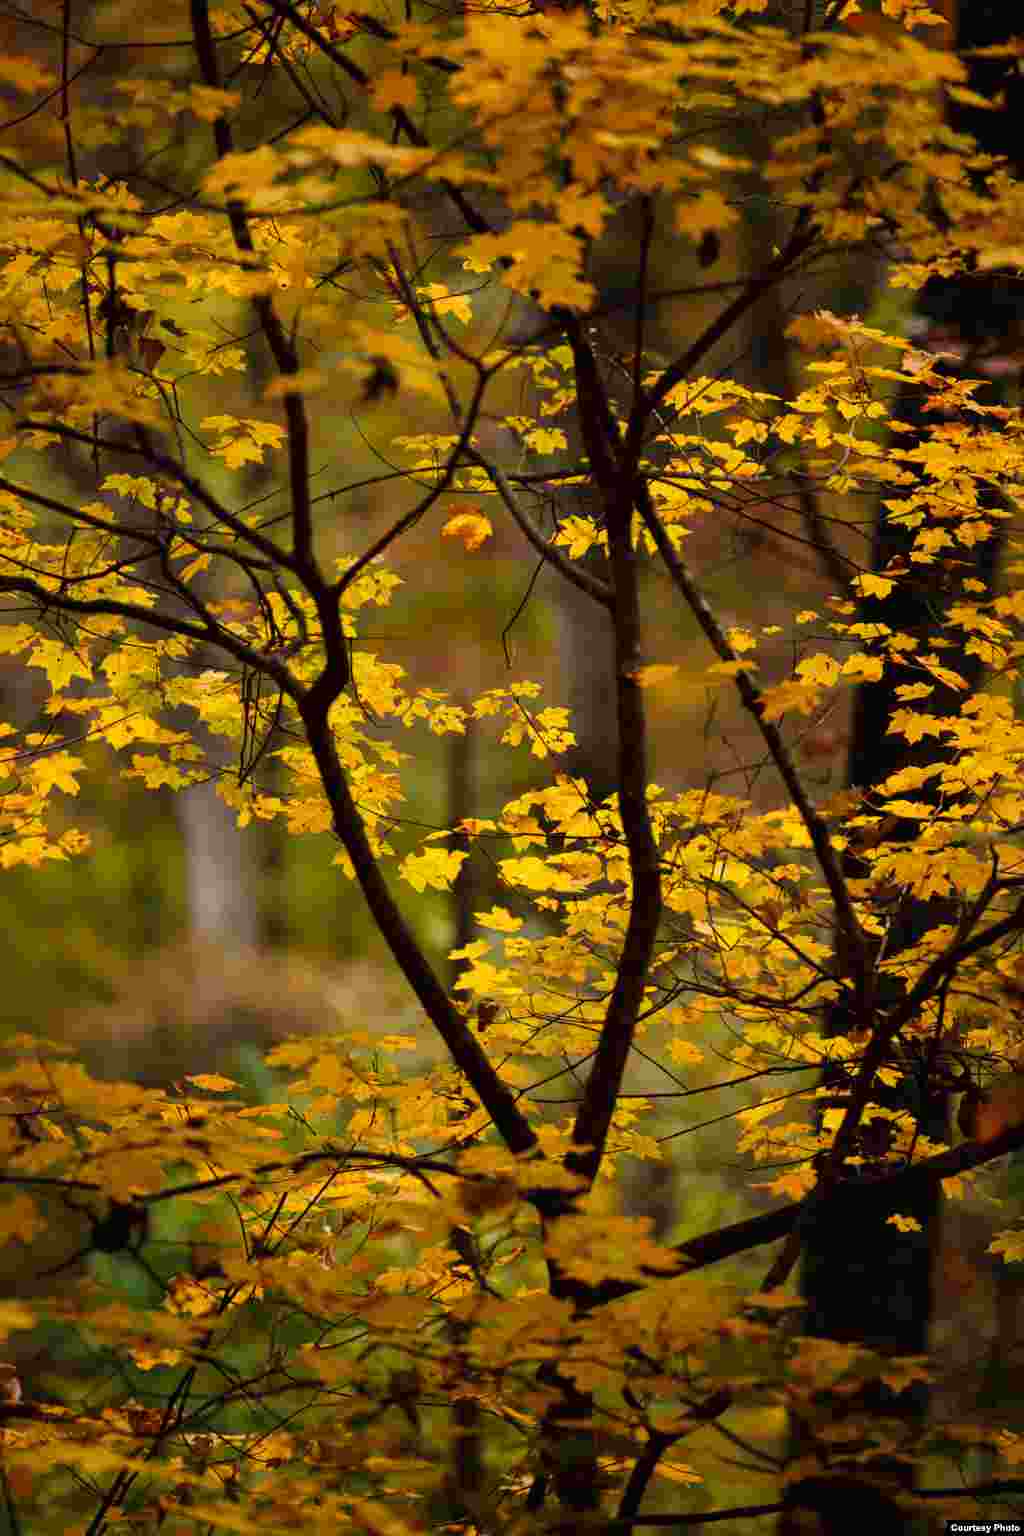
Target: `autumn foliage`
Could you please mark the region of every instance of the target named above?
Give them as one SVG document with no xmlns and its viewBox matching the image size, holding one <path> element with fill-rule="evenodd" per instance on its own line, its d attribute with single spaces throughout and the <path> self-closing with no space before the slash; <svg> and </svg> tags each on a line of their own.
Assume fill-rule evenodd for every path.
<svg viewBox="0 0 1024 1536">
<path fill-rule="evenodd" d="M 100 762 L 153 791 L 183 791 L 211 776 L 242 827 L 274 824 L 329 845 L 339 892 L 363 900 L 445 1058 L 423 1066 L 420 1037 L 365 1019 L 272 1050 L 278 1097 L 253 1104 L 227 1076 L 199 1071 L 159 1090 L 91 1078 L 61 1039 L 8 1038 L 0 1081 L 1 1235 L 22 1246 L 72 1215 L 86 1242 L 28 1295 L 0 1302 L 3 1335 L 59 1324 L 120 1363 L 116 1392 L 35 1398 L 29 1372 L 0 1374 L 0 1490 L 13 1531 L 276 1533 L 299 1521 L 322 1532 L 629 1530 L 655 1490 L 663 1508 L 699 1521 L 712 1433 L 880 1379 L 895 1393 L 930 1375 L 929 1363 L 802 1335 L 793 1277 L 807 1225 L 843 1185 L 900 1232 L 914 1228 L 900 1202 L 938 1179 L 953 1199 L 1024 1138 L 1020 1115 L 991 1113 L 951 1148 L 879 1093 L 916 1075 L 990 1105 L 1024 1060 L 1018 981 L 1024 915 L 1021 679 L 1024 604 L 1011 510 L 1024 470 L 1020 411 L 985 394 L 993 367 L 820 304 L 789 316 L 801 368 L 790 399 L 748 387 L 708 359 L 773 286 L 864 252 L 899 297 L 959 272 L 1017 271 L 1024 195 L 1011 167 L 950 127 L 947 106 L 973 95 L 940 16 L 910 0 L 883 0 L 888 29 L 861 26 L 855 0 L 785 24 L 759 0 L 339 8 L 323 0 L 78 7 L 66 0 L 7 30 L 0 157 L 0 590 L 6 667 L 46 683 L 43 717 L 0 724 L 2 867 L 91 857 L 74 798 Z M 443 675 L 421 688 L 362 636 L 383 614 L 400 630 L 407 590 L 389 561 L 413 532 L 472 576 L 499 527 L 602 614 L 608 635 L 607 704 L 616 717 L 616 793 L 598 803 L 565 762 L 575 740 L 568 710 L 514 670 L 466 698 Z M 739 1223 L 672 1243 L 613 1204 L 619 1160 L 665 1156 L 623 1082 L 641 1042 L 679 1085 L 742 1077 L 736 1149 L 769 1207 Z M 842 575 L 827 603 L 795 608 L 786 670 L 762 666 L 770 628 L 720 618 L 687 560 L 687 537 L 706 520 L 782 504 L 809 485 L 827 502 L 834 535 L 804 533 L 800 548 Z M 660 787 L 649 772 L 648 716 L 669 689 L 740 698 L 783 793 L 770 811 L 715 787 Z M 494 814 L 398 836 L 409 753 L 469 727 L 533 763 L 533 785 Z M 922 751 L 871 795 L 817 793 L 806 765 L 851 691 L 896 670 L 902 682 L 890 733 Z M 776 1435 L 749 1452 L 769 1475 L 763 1501 L 739 1520 L 855 1496 L 867 1501 L 896 1429 L 862 1424 L 857 1468 L 787 1466 Z M 473 858 L 493 867 L 500 893 L 441 972 L 404 912 L 412 893 L 449 891 Z M 357 419 L 400 408 L 374 532 L 348 514 L 346 455 L 324 427 L 326 404 Z M 648 340 L 659 300 L 646 261 L 666 232 L 690 250 L 711 318 L 670 356 Z M 624 206 L 642 225 L 629 345 L 608 338 L 591 258 Z M 903 1512 L 976 1510 L 933 1471 L 956 1437 L 924 1428 L 899 1454 L 933 1472 L 897 1498 Z M 913 538 L 910 559 L 876 572 L 851 538 L 877 504 Z M 927 649 L 886 620 L 888 601 L 920 581 L 934 582 L 937 642 Z M 752 205 L 772 208 L 778 234 L 738 276 L 717 268 Z M 704 651 L 647 649 L 652 601 L 697 622 Z M 998 593 L 956 571 L 1003 522 L 1012 534 Z M 900 903 L 930 901 L 937 920 L 907 947 L 886 947 Z M 761 1290 L 718 1281 L 715 1264 L 767 1244 Z M 727 1068 L 709 1050 L 724 1011 L 732 1024 Z M 979 656 L 991 686 L 968 689 L 957 664 Z M 539 1101 L 555 1076 L 574 1102 L 552 1114 Z M 755 158 L 728 137 L 734 123 L 754 126 Z M 927 414 L 924 434 L 897 413 L 911 396 Z M 830 1034 L 823 1013 L 842 1001 L 852 1027 Z M 1007 1428 L 998 1443 L 1011 1469 L 1024 1442 Z M 1019 1260 L 1024 1237 L 1008 1226 L 998 1249 Z"/>
</svg>

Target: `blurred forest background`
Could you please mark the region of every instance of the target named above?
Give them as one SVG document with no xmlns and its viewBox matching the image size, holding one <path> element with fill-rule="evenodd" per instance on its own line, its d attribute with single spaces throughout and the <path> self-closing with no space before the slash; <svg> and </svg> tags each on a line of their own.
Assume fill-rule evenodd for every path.
<svg viewBox="0 0 1024 1536">
<path fill-rule="evenodd" d="M 41 716 L 44 678 L 0 658 L 0 715 L 69 745 L 92 766 L 66 817 L 92 839 L 84 858 L 0 873 L 5 985 L 0 991 L 0 1034 L 28 1031 L 76 1044 L 93 1071 L 162 1085 L 192 1072 L 226 1071 L 256 1099 L 273 1092 L 262 1051 L 289 1033 L 345 1028 L 417 1031 L 417 1011 L 370 921 L 358 889 L 331 863 L 337 847 L 329 836 L 288 835 L 279 823 L 240 830 L 213 782 L 180 793 L 150 791 L 126 778 L 103 747 L 78 738 L 75 719 Z M 363 614 L 358 645 L 457 701 L 525 677 L 543 684 L 543 702 L 570 704 L 579 745 L 568 766 L 602 794 L 612 778 L 603 658 L 610 641 L 590 611 L 506 528 L 472 556 L 428 522 L 405 536 L 388 558 L 404 582 L 391 607 Z M 806 542 L 806 507 L 745 499 L 739 492 L 696 523 L 685 552 L 722 620 L 777 634 L 760 649 L 764 685 L 790 670 L 790 619 L 801 608 L 823 612 L 839 581 Z M 687 685 L 686 660 L 696 676 L 709 659 L 695 622 L 666 600 L 666 577 L 651 572 L 644 595 L 651 654 L 684 661 L 678 680 L 651 694 L 653 780 L 671 792 L 709 787 L 748 798 L 759 811 L 784 804 L 781 784 L 737 698 Z M 932 1412 L 964 1418 L 986 1401 L 1004 1424 L 1024 1389 L 1017 1348 L 1019 1281 L 984 1251 L 995 1224 L 980 1201 L 946 1221 L 934 1339 L 949 1367 Z M 366 401 L 312 395 L 307 403 L 318 441 L 333 443 L 333 458 L 313 486 L 324 558 L 361 551 L 417 498 L 410 434 L 450 430 L 440 412 L 411 421 L 400 391 Z M 750 1170 L 736 1160 L 733 1112 L 747 1101 L 698 1096 L 656 1108 L 643 1127 L 666 1142 L 665 1176 L 639 1171 L 626 1193 L 672 1243 L 768 1204 L 748 1187 Z M 791 316 L 822 307 L 913 335 L 913 296 L 885 290 L 883 269 L 835 256 L 834 270 L 775 289 L 750 314 L 741 346 L 732 334 L 705 369 L 781 397 L 802 387 L 803 353 L 783 333 Z M 486 817 L 539 781 L 528 752 L 510 753 L 482 726 L 465 738 L 431 739 L 423 726 L 392 730 L 396 749 L 410 752 L 404 820 L 409 829 L 443 827 L 466 815 Z M 710 252 L 661 237 L 652 253 L 657 351 L 677 352 L 719 312 L 721 296 L 678 291 L 750 268 L 773 237 L 771 206 L 751 195 L 735 235 Z M 79 175 L 120 181 L 148 204 L 194 182 L 210 158 L 207 126 L 182 121 L 176 142 L 99 147 Z M 435 962 L 472 936 L 472 913 L 501 901 L 491 866 L 475 855 L 451 896 L 403 891 L 403 905 Z M 604 341 L 610 350 L 629 337 L 640 231 L 628 205 L 594 255 Z M 841 713 L 805 734 L 797 753 L 813 793 L 824 796 L 845 784 L 850 723 Z M 474 307 L 466 344 L 484 349 L 498 333 L 524 341 L 543 330 L 543 315 L 508 311 L 507 295 L 463 274 Z M 60 457 L 19 454 L 8 465 L 14 477 L 60 497 L 94 498 L 93 465 L 73 448 Z M 75 8 L 75 28 L 93 43 L 145 37 L 153 0 L 100 0 Z M 260 399 L 255 348 L 247 369 L 189 383 L 191 412 L 249 414 Z M 145 70 L 140 52 L 112 47 L 82 79 L 82 100 L 99 113 L 113 108 L 112 80 Z M 284 71 L 267 71 L 258 98 L 265 140 L 295 118 L 296 96 Z M 57 117 L 40 113 L 5 133 L 28 163 L 53 163 Z M 0 47 L 52 57 L 53 33 L 0 7 Z M 239 306 L 215 294 L 203 301 L 202 326 L 239 345 L 248 323 Z M 843 520 L 829 523 L 836 548 L 868 564 L 874 505 L 851 527 L 847 500 Z M 0 1287 L 10 1295 L 32 1290 L 23 1255 L 0 1249 Z M 272 514 L 283 487 L 258 467 L 249 473 L 245 496 Z M 644 1095 L 679 1088 L 641 1058 L 627 1087 Z M 516 471 L 553 475 L 574 457 L 569 451 L 521 459 Z M 724 1017 L 705 1072 L 725 1078 L 731 1028 Z M 508 374 L 501 409 L 531 417 L 529 391 Z M 1012 1168 L 999 1177 L 1016 1202 L 998 1214 L 1000 1227 L 1019 1217 L 1024 1189 Z M 237 501 L 238 475 L 209 469 L 210 489 Z M 567 1078 L 550 1085 L 551 1115 L 561 1117 L 575 1085 Z M 261 786 L 273 791 L 275 739 L 255 769 Z M 237 749 L 224 738 L 220 772 L 238 780 Z M 723 128 L 722 149 L 742 154 L 744 130 Z M 431 279 L 454 281 L 440 246 Z M 184 337 L 199 317 L 184 305 L 176 318 Z M 485 449 L 507 464 L 512 445 L 493 441 Z M 816 512 L 827 520 L 835 509 L 819 495 Z M 748 1276 L 759 1282 L 762 1260 L 754 1253 Z M 865 26 L 885 27 L 865 3 Z M 423 1029 L 424 1054 L 439 1049 Z"/>
</svg>

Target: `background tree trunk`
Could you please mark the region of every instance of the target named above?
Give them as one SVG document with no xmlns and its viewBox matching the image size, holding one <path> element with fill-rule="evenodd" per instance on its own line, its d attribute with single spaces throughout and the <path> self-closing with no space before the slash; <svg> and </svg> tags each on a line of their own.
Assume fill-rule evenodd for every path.
<svg viewBox="0 0 1024 1536">
<path fill-rule="evenodd" d="M 840 1198 L 830 1204 L 829 1215 L 806 1235 L 802 1276 L 807 1334 L 858 1343 L 886 1354 L 915 1355 L 928 1350 L 940 1194 L 938 1188 L 899 1213 L 917 1218 L 922 1230 L 904 1234 L 881 1218 L 852 1224 Z M 914 535 L 892 524 L 879 504 L 874 530 L 872 568 L 880 572 L 901 561 L 909 573 L 886 601 L 863 600 L 862 617 L 915 637 L 922 652 L 942 647 L 943 662 L 964 677 L 967 693 L 938 685 L 922 707 L 935 714 L 956 714 L 960 699 L 975 695 L 983 674 L 980 659 L 950 646 L 940 618 L 968 577 L 991 589 L 1003 540 L 1000 524 L 991 538 L 971 549 L 957 547 L 957 561 L 916 568 L 906 560 Z M 962 360 L 944 366 L 949 371 L 975 378 L 986 369 L 985 357 L 1016 351 L 1021 287 L 997 273 L 929 282 L 916 305 L 921 338 L 938 352 L 948 345 Z M 940 755 L 931 737 L 912 745 L 903 736 L 886 734 L 899 701 L 895 689 L 912 680 L 909 669 L 889 664 L 884 680 L 859 687 L 853 718 L 847 783 L 868 795 L 890 775 L 906 767 L 925 765 Z M 970 87 L 992 99 L 1005 89 L 1005 105 L 999 112 L 957 106 L 948 113 L 955 130 L 973 133 L 988 153 L 1009 155 L 1021 170 L 1022 80 L 1008 69 L 1015 59 L 970 60 Z M 908 1074 L 896 1089 L 878 1095 L 888 1107 L 910 1113 L 922 1133 L 936 1140 L 948 1140 L 947 1096 L 934 1084 L 926 1052 L 918 1075 Z M 928 1394 L 920 1385 L 894 1396 L 880 1381 L 855 1401 L 821 1398 L 820 1409 L 827 1422 L 859 1412 L 903 1418 L 911 1429 L 927 1414 Z M 1012 7 L 963 3 L 956 24 L 956 48 L 964 50 L 1007 41 L 1016 29 Z M 954 915 L 948 902 L 903 900 L 891 923 L 886 953 L 890 958 L 917 941 L 926 930 Z M 857 1462 L 826 1451 L 811 1422 L 794 1422 L 791 1451 L 835 1472 L 857 1472 Z M 822 1508 L 812 1526 L 805 1516 L 782 1518 L 784 1536 L 815 1530 L 833 1536 L 848 1528 L 847 1512 Z M 896 404 L 895 416 L 925 430 L 931 422 L 916 392 Z M 872 1467 L 897 1485 L 909 1486 L 912 1470 L 894 1458 Z M 984 404 L 1004 402 L 1009 386 L 992 368 L 993 383 L 976 397 Z M 900 978 L 889 976 L 879 989 L 878 1006 L 888 1009 L 904 990 Z M 897 822 L 886 829 L 888 842 L 913 840 L 921 823 Z M 840 1007 L 825 1021 L 828 1034 L 846 1033 L 852 1021 Z M 863 878 L 868 868 L 854 853 L 847 861 L 847 877 Z"/>
</svg>

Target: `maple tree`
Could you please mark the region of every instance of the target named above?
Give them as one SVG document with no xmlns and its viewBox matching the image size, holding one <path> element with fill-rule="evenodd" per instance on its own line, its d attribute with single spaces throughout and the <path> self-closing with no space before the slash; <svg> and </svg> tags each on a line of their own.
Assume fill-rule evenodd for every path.
<svg viewBox="0 0 1024 1536">
<path fill-rule="evenodd" d="M 89 857 L 87 837 L 66 813 L 87 766 L 70 738 L 88 736 L 147 788 L 187 789 L 217 771 L 181 709 L 235 754 L 218 791 L 240 820 L 336 840 L 337 880 L 354 883 L 447 1056 L 443 1066 L 402 1074 L 412 1037 L 373 1027 L 281 1043 L 268 1060 L 290 1083 L 278 1102 L 251 1105 L 228 1078 L 201 1071 L 162 1091 L 92 1079 L 60 1043 L 21 1035 L 5 1042 L 2 1231 L 22 1243 L 68 1206 L 88 1222 L 88 1250 L 140 1274 L 139 1292 L 54 1275 L 49 1295 L 0 1303 L 5 1335 L 58 1319 L 132 1362 L 124 1398 L 100 1410 L 33 1401 L 15 1373 L 0 1374 L 0 1479 L 10 1521 L 59 1520 L 61 1530 L 274 1531 L 292 1519 L 366 1532 L 596 1530 L 812 1510 L 834 1531 L 836 1505 L 887 1526 L 1019 1494 L 1020 1436 L 998 1435 L 1008 1476 L 963 1490 L 891 1475 L 946 1450 L 958 1433 L 876 1411 L 864 1391 L 880 1381 L 895 1399 L 929 1376 L 924 1356 L 802 1331 L 790 1280 L 804 1242 L 879 1225 L 913 1243 L 922 1200 L 964 1194 L 983 1167 L 1024 1144 L 1024 1125 L 981 1119 L 951 1148 L 908 1094 L 1011 1082 L 1024 1061 L 1019 1006 L 1023 725 L 1015 710 L 1024 614 L 1012 536 L 1000 594 L 962 564 L 1005 523 L 1024 468 L 1019 410 L 985 395 L 986 375 L 884 327 L 819 306 L 790 320 L 807 378 L 787 400 L 707 368 L 714 350 L 772 289 L 852 251 L 879 255 L 895 291 L 1017 267 L 1022 194 L 1016 166 L 950 120 L 949 102 L 995 111 L 926 5 L 884 0 L 888 28 L 865 26 L 856 2 L 766 25 L 754 0 L 633 1 L 346 14 L 329 3 L 167 4 L 160 16 L 85 14 L 67 0 L 16 28 L 0 76 L 17 105 L 3 131 L 0 393 L 8 417 L 0 491 L 0 652 L 47 679 L 46 731 L 4 724 L 3 866 Z M 438 559 L 479 556 L 502 521 L 606 618 L 616 793 L 598 802 L 561 764 L 574 742 L 568 711 L 521 678 L 465 699 L 409 683 L 359 639 L 369 609 L 402 610 L 401 581 L 386 561 L 435 519 Z M 623 1082 L 640 1035 L 654 1037 L 684 1090 L 724 1009 L 736 1026 L 729 1059 L 758 1098 L 737 1112 L 740 1153 L 769 1168 L 773 1209 L 673 1246 L 601 1200 L 619 1159 L 663 1157 Z M 824 610 L 793 614 L 793 667 L 774 683 L 759 674 L 766 634 L 719 618 L 686 559 L 686 538 L 701 518 L 805 497 L 810 483 L 851 526 L 879 498 L 901 547 L 875 570 L 808 519 L 803 541 L 844 579 Z M 717 790 L 659 788 L 648 771 L 650 703 L 674 685 L 739 694 L 786 793 L 769 812 Z M 396 848 L 405 761 L 381 722 L 446 736 L 490 729 L 537 761 L 539 782 L 490 818 L 468 816 Z M 811 1424 L 824 1391 L 862 1406 L 788 1462 L 750 1445 L 782 1486 L 756 1508 L 693 1510 L 687 1441 L 752 1405 L 783 1406 Z M 398 399 L 414 426 L 394 443 L 408 499 L 381 534 L 339 554 L 334 506 L 351 484 L 321 492 L 325 400 L 358 413 Z M 751 198 L 768 199 L 784 233 L 749 273 L 696 286 L 722 308 L 672 357 L 655 354 L 651 251 L 667 227 L 712 268 Z M 862 793 L 816 799 L 793 747 L 851 688 L 888 680 L 896 761 Z M 452 952 L 450 986 L 403 914 L 401 891 L 448 890 L 477 850 L 495 860 L 502 894 Z M 592 277 L 593 254 L 622 204 L 638 209 L 642 236 L 626 334 L 610 340 Z M 649 570 L 701 629 L 708 655 L 647 654 Z M 214 1257 L 164 1272 L 152 1237 L 172 1209 Z M 712 1284 L 709 1266 L 775 1242 L 759 1291 Z M 249 465 L 268 466 L 281 506 L 251 505 L 235 488 Z M 538 1089 L 555 1074 L 579 1086 L 571 1118 L 545 1116 Z M 251 364 L 259 402 L 215 411 L 206 404 Z M 260 92 L 268 78 L 288 82 L 295 117 L 267 127 Z M 932 628 L 915 634 L 886 618 L 925 584 Z M 655 1483 L 676 1485 L 674 1514 L 643 1513 Z M 111 52 L 110 99 L 88 93 L 90 68 Z M 577 511 L 543 520 L 563 484 L 583 488 Z M 727 127 L 742 120 L 759 159 L 723 147 Z M 1020 39 L 981 50 L 993 63 L 1019 64 Z M 58 475 L 69 462 L 90 493 L 63 495 Z M 995 1244 L 1012 1263 L 1024 1242 L 1011 1228 Z M 527 303 L 542 315 L 525 339 L 514 328 Z"/>
</svg>

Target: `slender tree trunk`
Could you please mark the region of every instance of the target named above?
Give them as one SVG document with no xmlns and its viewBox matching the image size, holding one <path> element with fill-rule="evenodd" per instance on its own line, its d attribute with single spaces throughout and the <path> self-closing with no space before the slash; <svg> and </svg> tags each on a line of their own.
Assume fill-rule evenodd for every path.
<svg viewBox="0 0 1024 1536">
<path fill-rule="evenodd" d="M 235 815 L 217 795 L 215 783 L 211 780 L 182 792 L 175 802 L 185 852 L 187 905 L 190 936 L 204 941 L 242 947 L 256 947 L 260 938 L 256 894 L 256 866 L 239 831 Z"/>
</svg>

